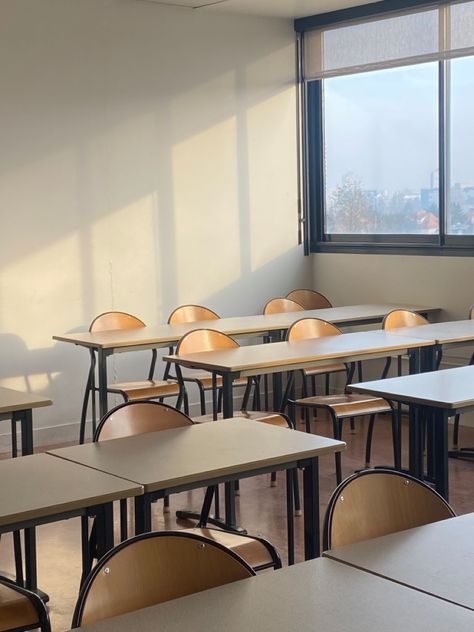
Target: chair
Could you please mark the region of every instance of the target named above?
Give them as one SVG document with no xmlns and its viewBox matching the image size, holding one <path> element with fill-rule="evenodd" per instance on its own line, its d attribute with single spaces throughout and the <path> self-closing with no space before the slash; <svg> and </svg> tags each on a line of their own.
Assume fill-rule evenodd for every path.
<svg viewBox="0 0 474 632">
<path fill-rule="evenodd" d="M 304 311 L 304 307 L 295 301 L 288 298 L 273 298 L 268 301 L 265 305 L 263 310 L 263 314 L 266 315 L 280 313 L 293 312 Z"/>
<path fill-rule="evenodd" d="M 304 318 L 297 321 L 288 329 L 286 339 L 289 341 L 315 339 L 329 335 L 337 335 L 341 332 L 337 327 L 323 320 L 312 318 Z M 346 372 L 346 365 L 342 363 L 333 363 L 335 364 L 306 369 L 302 369 L 300 373 L 302 376 L 302 397 L 308 397 L 308 388 L 307 379 L 311 378 L 313 385 L 313 395 L 316 395 L 316 389 L 315 380 L 317 375 L 324 375 L 326 379 L 326 395 L 329 395 L 330 385 L 330 373 Z"/>
<path fill-rule="evenodd" d="M 144 534 L 125 541 L 110 551 L 101 559 L 87 579 L 80 592 L 73 617 L 72 628 L 90 624 L 112 617 L 253 576 L 255 573 L 240 556 L 218 543 L 204 536 L 177 531 L 162 532 Z"/>
<path fill-rule="evenodd" d="M 474 448 L 464 448 L 459 449 L 459 436 L 460 418 L 460 414 L 456 414 L 455 417 L 453 431 L 453 451 L 451 452 L 451 456 L 465 456 L 471 458 L 474 456 Z M 469 309 L 468 319 L 471 320 L 474 318 L 474 304 Z M 474 353 L 470 357 L 469 365 L 474 365 Z"/>
<path fill-rule="evenodd" d="M 0 577 L 0 632 L 20 632 L 40 628 L 41 632 L 50 632 L 51 630 L 49 619 L 45 606 L 39 597 L 34 593 L 18 585 L 4 577 Z"/>
<path fill-rule="evenodd" d="M 375 415 L 388 412 L 392 414 L 392 433 L 394 449 L 394 461 L 396 467 L 400 467 L 400 452 L 397 441 L 398 435 L 397 419 L 393 413 L 391 406 L 387 401 L 381 398 L 343 392 L 341 395 L 332 395 L 305 397 L 293 401 L 287 400 L 291 403 L 306 409 L 306 425 L 307 432 L 311 432 L 309 410 L 314 409 L 322 409 L 327 411 L 332 419 L 334 438 L 341 439 L 344 419 L 370 415 L 369 430 L 373 427 Z M 296 339 L 299 331 L 313 332 L 319 334 L 318 337 L 330 335 L 339 335 L 343 333 L 333 324 L 317 319 L 318 323 L 305 323 L 303 319 L 296 322 L 289 330 L 287 335 L 289 339 Z M 335 458 L 337 484 L 342 481 L 341 454 L 336 452 Z M 347 373 L 346 387 L 351 382 L 355 367 L 353 363 Z M 287 386 L 284 401 L 286 400 L 294 379 L 294 372 Z M 366 466 L 370 458 L 366 448 Z M 294 338 L 292 332 L 294 326 L 296 334 Z M 368 432 L 367 446 L 371 438 Z"/>
<path fill-rule="evenodd" d="M 374 538 L 453 517 L 454 512 L 447 502 L 435 491 L 425 483 L 407 474 L 390 470 L 379 469 L 362 471 L 348 478 L 337 487 L 329 502 L 325 516 L 323 535 L 323 550 L 334 549 L 346 545 Z"/>
<path fill-rule="evenodd" d="M 104 416 L 97 429 L 94 441 L 99 441 L 193 425 L 193 421 L 182 412 L 163 403 L 147 401 L 124 403 L 110 411 Z M 199 535 L 204 535 L 238 552 L 253 567 L 257 570 L 268 568 L 278 568 L 282 565 L 278 554 L 270 543 L 260 538 L 232 533 L 206 527 L 207 516 L 203 511 L 201 518 L 200 527 L 189 529 L 182 531 Z M 127 526 L 126 500 L 121 500 L 120 504 L 121 518 L 121 540 L 125 540 L 127 536 Z M 168 506 L 166 497 L 164 507 Z"/>
<path fill-rule="evenodd" d="M 178 307 L 169 316 L 168 323 L 172 325 L 215 320 L 220 318 L 218 314 L 208 308 L 197 305 L 190 304 Z M 201 415 L 206 415 L 206 411 L 205 392 L 212 390 L 212 378 L 209 373 L 196 371 L 194 374 L 187 374 L 182 377 L 182 381 L 194 383 L 198 388 L 200 399 Z M 189 410 L 188 398 L 183 384 L 182 386 L 185 410 Z M 171 367 L 168 363 L 165 370 L 165 377 L 168 377 Z M 168 352 L 173 353 L 173 349 L 171 347 Z M 218 387 L 222 385 L 220 379 Z M 245 380 L 244 384 L 248 384 Z"/>
<path fill-rule="evenodd" d="M 239 344 L 232 338 L 226 334 L 212 329 L 196 329 L 185 334 L 180 340 L 176 348 L 175 353 L 177 356 L 208 351 L 214 351 L 238 348 Z M 188 375 L 183 375 L 179 366 L 176 366 L 177 375 L 179 383 L 183 392 L 185 388 L 184 382 L 189 381 L 193 381 L 197 383 L 201 394 L 201 414 L 205 416 L 205 410 L 204 391 L 208 390 L 212 390 L 213 406 L 213 417 L 216 418 L 221 403 L 217 401 L 217 391 L 219 388 L 219 401 L 222 390 L 222 377 L 214 377 L 209 373 L 199 373 L 195 378 Z M 252 378 L 239 378 L 233 382 L 235 387 L 246 387 L 242 405 L 242 409 L 245 410 L 247 406 L 252 384 L 254 384 L 258 394 L 258 382 Z M 185 412 L 189 414 L 187 399 L 185 397 Z"/>
<path fill-rule="evenodd" d="M 286 298 L 294 301 L 300 304 L 304 310 L 309 310 L 329 308 L 333 307 L 330 301 L 322 294 L 313 290 L 307 289 L 295 289 L 287 294 Z"/>
<path fill-rule="evenodd" d="M 177 405 L 180 406 L 180 388 L 176 381 L 167 379 L 161 380 L 155 380 L 154 375 L 157 357 L 157 350 L 153 348 L 151 362 L 147 379 L 143 381 L 138 381 L 108 385 L 107 392 L 121 395 L 125 401 L 161 398 L 173 396 L 178 397 Z M 90 333 L 109 331 L 137 329 L 146 326 L 141 320 L 134 316 L 124 312 L 113 311 L 104 313 L 96 317 L 92 322 L 89 328 Z M 95 396 L 97 389 L 95 382 L 95 366 L 96 362 L 95 351 L 90 349 L 91 363 L 83 402 L 80 425 L 80 444 L 84 443 L 86 419 L 89 397 L 92 393 L 92 412 L 93 432 L 96 432 L 96 411 Z"/>
</svg>

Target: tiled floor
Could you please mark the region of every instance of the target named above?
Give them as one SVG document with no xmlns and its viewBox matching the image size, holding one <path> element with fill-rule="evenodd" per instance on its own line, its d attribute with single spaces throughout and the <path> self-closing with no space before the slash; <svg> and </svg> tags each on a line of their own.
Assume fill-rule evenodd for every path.
<svg viewBox="0 0 474 632">
<path fill-rule="evenodd" d="M 38 570 L 40 587 L 50 595 L 50 614 L 54 632 L 68 630 L 77 595 L 80 572 L 80 527 L 78 518 L 38 528 Z M 276 545 L 284 558 L 286 558 L 286 547 L 284 481 L 283 475 L 279 473 L 277 487 L 271 489 L 268 475 L 241 482 L 241 494 L 237 501 L 239 521 L 251 533 L 264 535 Z M 451 503 L 457 513 L 474 512 L 474 462 L 450 460 L 450 475 Z M 199 490 L 174 496 L 171 500 L 171 513 L 164 517 L 161 502 L 154 505 L 154 525 L 156 529 L 184 527 L 188 525 L 177 524 L 173 517 L 175 509 L 186 507 L 200 508 L 203 493 Z M 343 457 L 343 472 L 345 476 L 364 465 L 366 421 L 359 421 L 354 435 L 347 428 L 345 438 L 349 447 Z M 391 454 L 389 420 L 381 417 L 376 423 L 373 464 L 391 464 Z M 322 512 L 335 485 L 333 457 L 323 457 L 321 461 L 321 473 L 320 477 Z M 2 536 L 0 550 L 0 569 L 11 574 L 13 567 L 10 536 Z M 297 560 L 302 560 L 302 520 L 296 518 Z M 314 424 L 314 432 L 331 436 L 328 422 L 319 421 Z M 462 442 L 474 445 L 474 429 L 463 429 Z"/>
</svg>

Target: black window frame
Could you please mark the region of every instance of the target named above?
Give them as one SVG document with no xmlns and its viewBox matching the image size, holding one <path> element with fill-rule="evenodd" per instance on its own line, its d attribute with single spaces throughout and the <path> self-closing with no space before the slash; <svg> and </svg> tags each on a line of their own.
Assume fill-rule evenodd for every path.
<svg viewBox="0 0 474 632">
<path fill-rule="evenodd" d="M 301 115 L 303 119 L 302 132 L 303 159 L 302 172 L 303 188 L 305 199 L 303 204 L 306 253 L 328 252 L 376 254 L 397 254 L 439 256 L 474 256 L 474 235 L 452 235 L 446 233 L 447 179 L 447 165 L 448 103 L 449 61 L 438 61 L 438 122 L 439 198 L 439 233 L 434 235 L 408 234 L 366 234 L 350 235 L 325 233 L 324 133 L 322 80 L 307 81 L 302 87 L 303 94 Z M 356 19 L 370 18 L 383 13 L 393 13 L 418 6 L 427 8 L 446 3 L 446 0 L 385 0 L 378 2 L 295 20 L 295 32 L 300 33 L 320 27 Z"/>
</svg>

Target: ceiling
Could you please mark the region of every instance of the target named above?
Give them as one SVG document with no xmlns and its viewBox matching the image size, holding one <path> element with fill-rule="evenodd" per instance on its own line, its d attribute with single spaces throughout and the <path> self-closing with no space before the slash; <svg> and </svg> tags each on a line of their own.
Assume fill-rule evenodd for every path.
<svg viewBox="0 0 474 632">
<path fill-rule="evenodd" d="M 146 0 L 161 5 L 179 6 L 206 11 L 215 11 L 233 13 L 240 13 L 287 18 L 296 18 L 370 3 L 377 0 Z"/>
</svg>

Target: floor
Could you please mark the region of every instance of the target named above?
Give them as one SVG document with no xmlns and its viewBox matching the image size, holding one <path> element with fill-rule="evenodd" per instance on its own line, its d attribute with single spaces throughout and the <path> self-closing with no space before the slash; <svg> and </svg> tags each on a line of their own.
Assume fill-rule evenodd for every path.
<svg viewBox="0 0 474 632">
<path fill-rule="evenodd" d="M 53 632 L 68 631 L 77 595 L 80 572 L 80 531 L 79 518 L 44 526 L 37 529 L 38 547 L 38 574 L 40 587 L 50 595 L 49 608 Z M 246 527 L 251 534 L 260 534 L 272 541 L 286 561 L 286 549 L 284 475 L 279 473 L 276 487 L 271 488 L 269 475 L 246 480 L 241 483 L 241 493 L 237 501 L 239 523 Z M 450 501 L 455 511 L 460 514 L 474 511 L 474 496 L 472 489 L 474 462 L 450 460 Z M 171 497 L 171 513 L 164 515 L 161 502 L 154 505 L 154 526 L 158 529 L 172 529 L 190 525 L 186 523 L 177 524 L 174 518 L 174 510 L 185 507 L 200 508 L 203 493 L 199 490 Z M 343 473 L 345 477 L 364 465 L 366 420 L 360 420 L 357 424 L 355 434 L 351 434 L 348 427 L 344 438 L 349 446 L 343 457 Z M 377 422 L 374 437 L 373 464 L 391 464 L 390 430 L 388 418 L 381 417 Z M 323 457 L 320 464 L 321 470 L 320 479 L 322 512 L 335 485 L 334 457 Z M 10 536 L 2 536 L 0 550 L 0 567 L 5 574 L 12 573 L 13 568 L 12 549 Z M 302 537 L 302 519 L 296 517 L 296 561 L 303 560 Z M 330 436 L 331 432 L 329 424 L 322 419 L 314 423 L 314 431 L 320 434 Z M 461 443 L 474 445 L 474 429 L 462 428 Z"/>
</svg>

